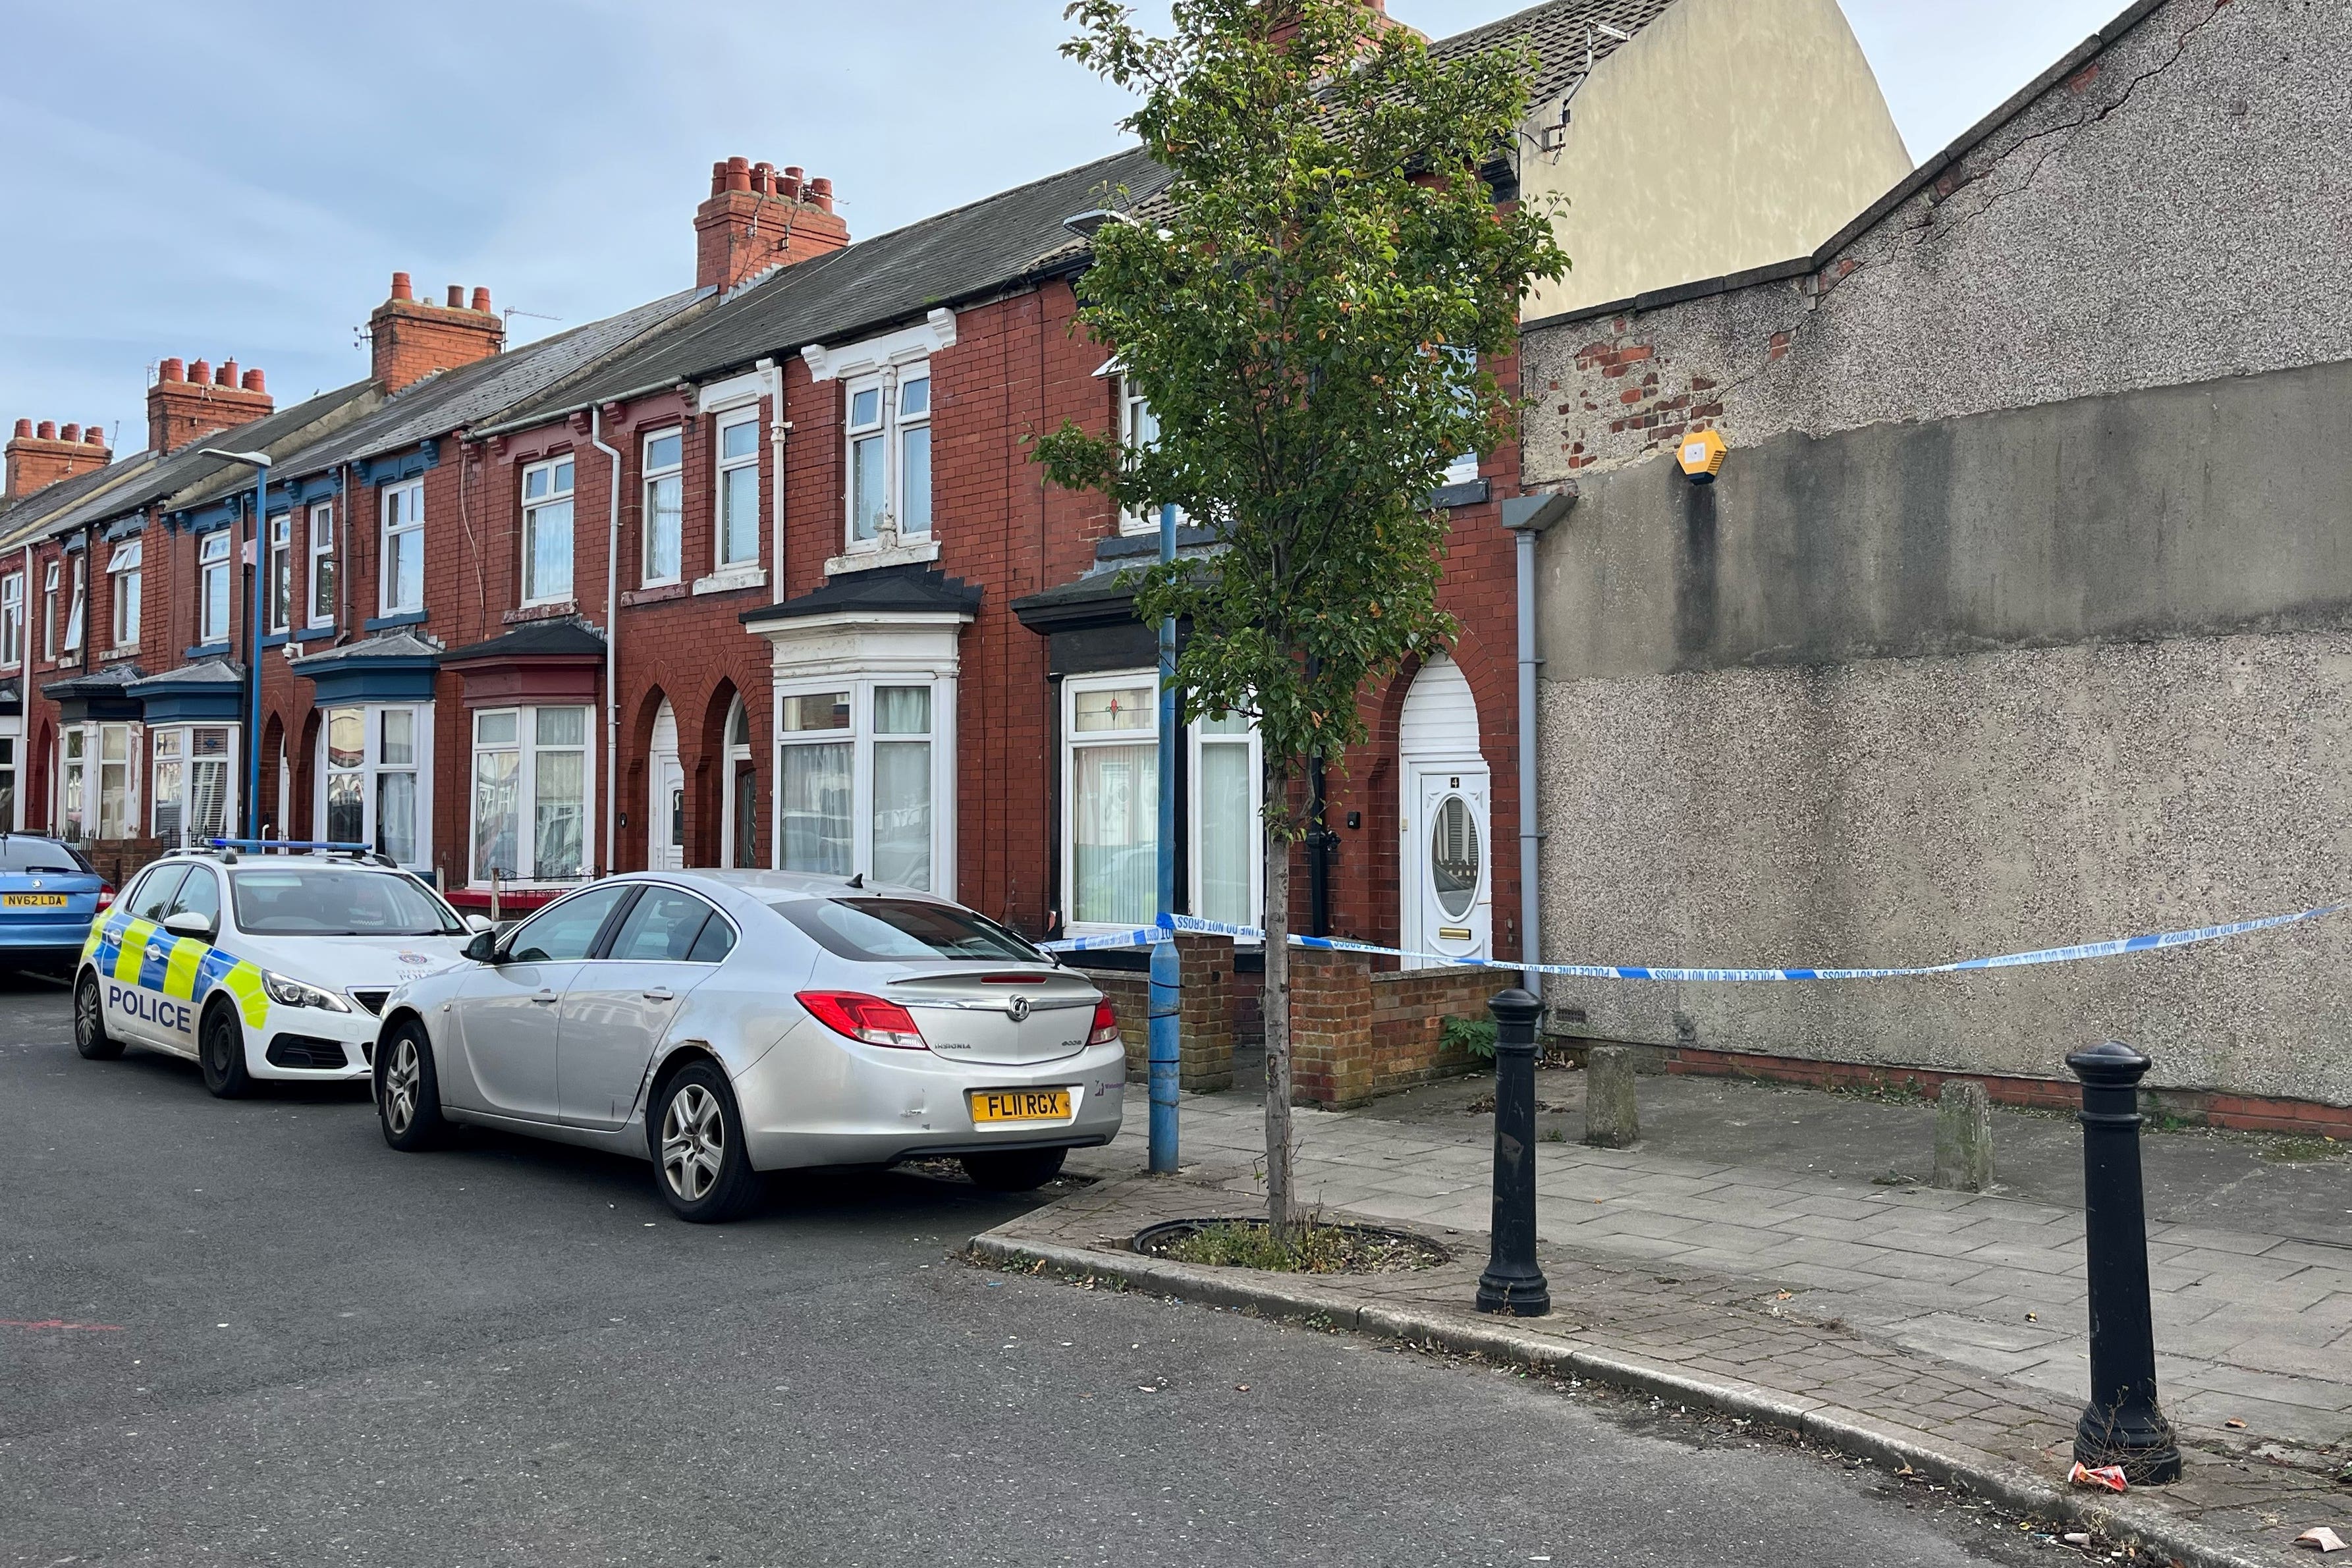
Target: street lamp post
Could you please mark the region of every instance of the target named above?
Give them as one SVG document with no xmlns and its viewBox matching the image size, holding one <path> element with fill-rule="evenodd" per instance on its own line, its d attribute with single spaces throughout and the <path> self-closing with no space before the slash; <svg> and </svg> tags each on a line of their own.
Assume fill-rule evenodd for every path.
<svg viewBox="0 0 2352 1568">
<path fill-rule="evenodd" d="M 1181 1076 L 1181 964 L 1171 927 L 1160 923 L 1150 955 L 1148 1051 L 1149 1096 L 1149 1169 L 1157 1174 L 1174 1173 L 1180 1165 L 1177 1113 Z M 1157 903 L 1162 917 L 1174 912 L 1176 893 L 1174 790 L 1178 705 L 1175 687 L 1176 631 L 1173 618 L 1163 618 L 1158 630 L 1159 708 L 1158 737 Z M 1174 505 L 1162 505 L 1160 517 L 1159 558 L 1163 564 L 1175 559 L 1176 528 Z"/>
<path fill-rule="evenodd" d="M 247 758 L 244 821 L 244 838 L 259 839 L 260 731 L 261 727 L 260 602 L 263 586 L 268 482 L 271 458 L 265 453 L 202 448 L 201 455 L 250 465 L 256 468 L 252 532 L 253 561 L 249 580 L 247 651 L 248 694 L 248 720 L 245 743 Z"/>
</svg>

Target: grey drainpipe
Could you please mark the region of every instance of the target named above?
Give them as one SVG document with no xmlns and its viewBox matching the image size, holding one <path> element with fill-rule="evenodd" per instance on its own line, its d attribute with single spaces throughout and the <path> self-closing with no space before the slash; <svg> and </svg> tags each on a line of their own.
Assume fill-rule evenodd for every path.
<svg viewBox="0 0 2352 1568">
<path fill-rule="evenodd" d="M 622 454 L 603 440 L 600 405 L 592 409 L 592 444 L 607 456 L 610 471 L 608 485 L 608 575 L 605 667 L 604 677 L 607 784 L 604 804 L 604 835 L 603 865 L 609 875 L 616 860 L 616 818 L 618 705 L 616 679 L 618 585 L 619 579 L 617 552 L 621 514 Z"/>
<path fill-rule="evenodd" d="M 1537 542 L 1543 531 L 1565 517 L 1577 499 L 1572 484 L 1564 492 L 1508 497 L 1501 503 L 1502 525 L 1516 534 L 1516 564 L 1517 673 L 1517 816 L 1519 823 L 1522 962 L 1529 966 L 1523 973 L 1524 987 L 1540 999 L 1543 990 L 1541 973 L 1532 967 L 1543 961 L 1540 941 L 1540 879 L 1538 873 L 1542 834 L 1538 824 L 1538 721 L 1537 684 L 1541 660 L 1537 656 L 1535 582 Z"/>
</svg>

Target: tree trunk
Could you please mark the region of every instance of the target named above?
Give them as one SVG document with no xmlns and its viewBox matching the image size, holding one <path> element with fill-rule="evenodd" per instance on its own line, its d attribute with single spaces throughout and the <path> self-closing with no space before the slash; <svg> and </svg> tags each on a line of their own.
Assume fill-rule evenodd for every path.
<svg viewBox="0 0 2352 1568">
<path fill-rule="evenodd" d="M 1265 933 L 1265 980 L 1262 1008 L 1265 1040 L 1266 1173 L 1269 1223 L 1277 1240 L 1288 1238 L 1292 1220 L 1290 995 L 1287 950 L 1290 842 L 1286 836 L 1270 831 L 1265 835 L 1265 904 L 1262 924 Z M 1282 800 L 1288 781 L 1269 776 L 1266 781 L 1268 801 Z"/>
</svg>

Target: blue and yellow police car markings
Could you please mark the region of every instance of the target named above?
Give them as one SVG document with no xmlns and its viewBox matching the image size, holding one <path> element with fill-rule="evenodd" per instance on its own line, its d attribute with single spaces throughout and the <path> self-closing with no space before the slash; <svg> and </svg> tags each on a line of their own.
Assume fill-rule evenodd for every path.
<svg viewBox="0 0 2352 1568">
<path fill-rule="evenodd" d="M 266 1023 L 268 1002 L 258 966 L 194 938 L 175 936 L 145 919 L 113 917 L 96 923 L 83 952 L 101 974 L 112 979 L 107 1001 L 116 1009 L 184 1036 L 194 1029 L 194 1010 L 187 1004 L 198 1001 L 217 986 L 228 989 L 247 1027 L 258 1030 Z"/>
</svg>

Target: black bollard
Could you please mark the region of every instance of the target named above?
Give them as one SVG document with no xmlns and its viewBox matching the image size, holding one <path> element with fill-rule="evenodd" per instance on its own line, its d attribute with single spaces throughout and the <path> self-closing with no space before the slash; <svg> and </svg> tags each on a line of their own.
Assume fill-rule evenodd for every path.
<svg viewBox="0 0 2352 1568">
<path fill-rule="evenodd" d="M 1493 997 L 1489 1007 L 1498 1027 L 1496 1046 L 1496 1134 L 1490 1261 L 1479 1282 L 1475 1304 L 1479 1311 L 1527 1317 L 1545 1315 L 1549 1310 L 1548 1284 L 1536 1260 L 1535 1083 L 1536 1026 L 1542 1009 L 1538 998 L 1515 987 Z"/>
<path fill-rule="evenodd" d="M 2074 1457 L 2087 1467 L 2119 1465 L 2134 1485 L 2161 1484 L 2179 1479 L 2183 1460 L 2158 1401 L 2139 1140 L 2137 1084 L 2151 1064 L 2148 1058 L 2120 1041 L 2109 1041 L 2065 1059 L 2083 1085 L 2080 1120 L 2084 1128 L 2085 1226 L 2092 1394 L 2077 1428 Z"/>
</svg>

